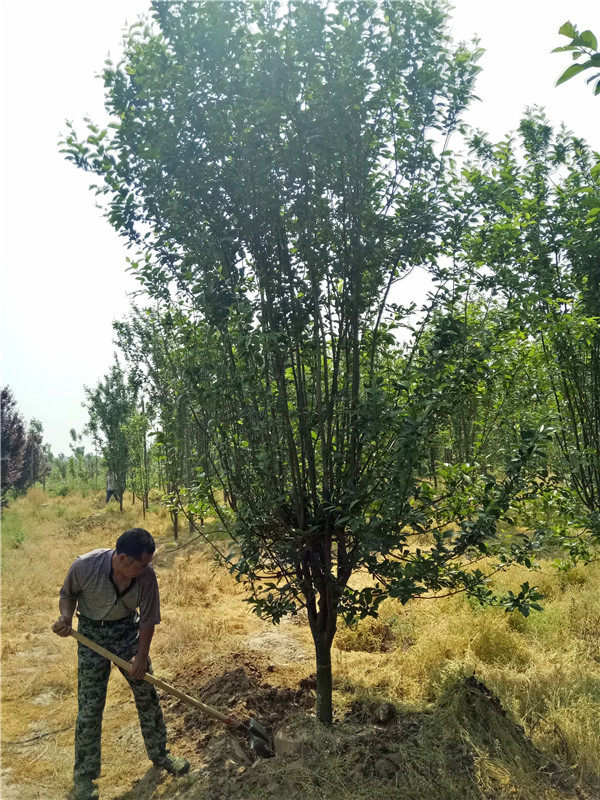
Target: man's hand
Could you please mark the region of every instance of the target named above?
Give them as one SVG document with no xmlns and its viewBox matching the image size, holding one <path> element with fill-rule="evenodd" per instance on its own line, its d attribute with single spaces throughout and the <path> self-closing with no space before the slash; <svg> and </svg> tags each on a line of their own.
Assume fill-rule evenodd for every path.
<svg viewBox="0 0 600 800">
<path fill-rule="evenodd" d="M 130 673 L 131 677 L 135 679 L 143 679 L 144 674 L 148 671 L 150 664 L 148 656 L 140 658 L 138 653 L 136 656 L 130 659 L 130 664 L 132 665 L 132 669 Z"/>
<path fill-rule="evenodd" d="M 70 635 L 72 631 L 72 619 L 68 619 L 65 615 L 61 615 L 56 622 L 52 625 L 52 631 L 56 634 L 62 637 L 66 637 Z"/>
</svg>

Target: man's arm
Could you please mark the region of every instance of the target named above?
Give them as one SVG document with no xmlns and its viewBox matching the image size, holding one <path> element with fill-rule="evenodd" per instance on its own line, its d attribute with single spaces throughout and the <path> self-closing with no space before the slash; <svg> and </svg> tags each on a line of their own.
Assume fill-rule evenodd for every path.
<svg viewBox="0 0 600 800">
<path fill-rule="evenodd" d="M 155 629 L 155 625 L 148 625 L 140 628 L 139 637 L 138 651 L 135 657 L 131 660 L 132 666 L 131 677 L 138 679 L 142 679 L 149 666 L 149 651 L 151 642 Z"/>
<path fill-rule="evenodd" d="M 146 573 L 143 577 L 143 589 L 139 605 L 140 619 L 138 650 L 135 658 L 131 660 L 133 668 L 131 676 L 139 680 L 149 668 L 149 651 L 156 624 L 160 623 L 160 604 L 157 580 L 152 567 L 148 567 Z"/>
<path fill-rule="evenodd" d="M 78 575 L 78 570 L 79 558 L 70 567 L 62 587 L 59 594 L 59 607 L 60 615 L 57 621 L 53 624 L 52 628 L 53 632 L 60 636 L 64 637 L 69 636 L 72 630 L 72 621 L 81 587 Z"/>
<path fill-rule="evenodd" d="M 72 630 L 72 623 L 73 615 L 75 610 L 76 604 L 73 600 L 61 596 L 59 600 L 59 607 L 60 615 L 57 621 L 53 624 L 52 629 L 57 635 L 64 637 L 69 636 Z"/>
</svg>

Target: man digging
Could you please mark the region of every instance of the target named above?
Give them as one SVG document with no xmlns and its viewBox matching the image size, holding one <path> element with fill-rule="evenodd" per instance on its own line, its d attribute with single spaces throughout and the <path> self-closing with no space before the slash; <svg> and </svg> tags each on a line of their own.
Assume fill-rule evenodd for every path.
<svg viewBox="0 0 600 800">
<path fill-rule="evenodd" d="M 189 770 L 189 761 L 170 754 L 166 746 L 166 728 L 155 687 L 141 679 L 145 672 L 151 672 L 149 650 L 155 627 L 160 621 L 159 594 L 157 580 L 151 563 L 155 550 L 155 541 L 145 529 L 135 528 L 124 532 L 117 541 L 115 549 L 98 549 L 78 557 L 70 568 L 60 592 L 59 606 L 60 616 L 51 629 L 59 636 L 70 636 L 73 616 L 77 606 L 79 620 L 78 631 L 132 664 L 131 673 L 121 669 L 133 692 L 147 753 L 154 765 L 174 775 L 182 775 Z M 101 727 L 111 662 L 82 644 L 78 644 L 78 712 L 75 735 L 75 756 L 73 797 L 77 800 L 93 800 L 99 796 L 95 780 L 100 776 L 101 760 Z"/>
</svg>

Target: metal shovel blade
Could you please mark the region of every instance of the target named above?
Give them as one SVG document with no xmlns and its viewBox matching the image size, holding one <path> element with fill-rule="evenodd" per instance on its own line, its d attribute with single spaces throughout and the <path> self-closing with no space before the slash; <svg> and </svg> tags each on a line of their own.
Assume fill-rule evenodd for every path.
<svg viewBox="0 0 600 800">
<path fill-rule="evenodd" d="M 270 758 L 275 756 L 273 737 L 268 732 L 257 720 L 251 718 L 247 726 L 250 734 L 250 746 L 257 756 L 263 758 Z"/>
</svg>

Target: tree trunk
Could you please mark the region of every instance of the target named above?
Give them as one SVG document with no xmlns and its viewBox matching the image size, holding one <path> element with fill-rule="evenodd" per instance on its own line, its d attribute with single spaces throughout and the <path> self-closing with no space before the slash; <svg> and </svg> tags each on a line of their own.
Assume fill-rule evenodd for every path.
<svg viewBox="0 0 600 800">
<path fill-rule="evenodd" d="M 317 670 L 316 676 L 317 686 L 316 711 L 317 719 L 323 724 L 327 726 L 331 726 L 333 721 L 332 700 L 331 640 L 319 641 L 315 640 L 315 647 Z"/>
<path fill-rule="evenodd" d="M 178 512 L 173 510 L 172 515 L 173 521 L 174 537 L 174 541 L 178 543 Z"/>
<path fill-rule="evenodd" d="M 145 513 L 148 509 L 149 481 L 149 462 L 148 457 L 146 436 L 147 432 L 147 428 L 145 427 L 143 437 L 143 496 L 142 500 L 143 510 L 143 516 L 145 519 Z M 142 398 L 142 413 L 145 417 L 146 412 L 145 409 L 145 402 Z"/>
<path fill-rule="evenodd" d="M 433 478 L 435 488 L 438 488 L 436 465 L 437 456 L 436 449 L 432 446 L 430 449 L 430 466 L 431 474 Z"/>
</svg>

